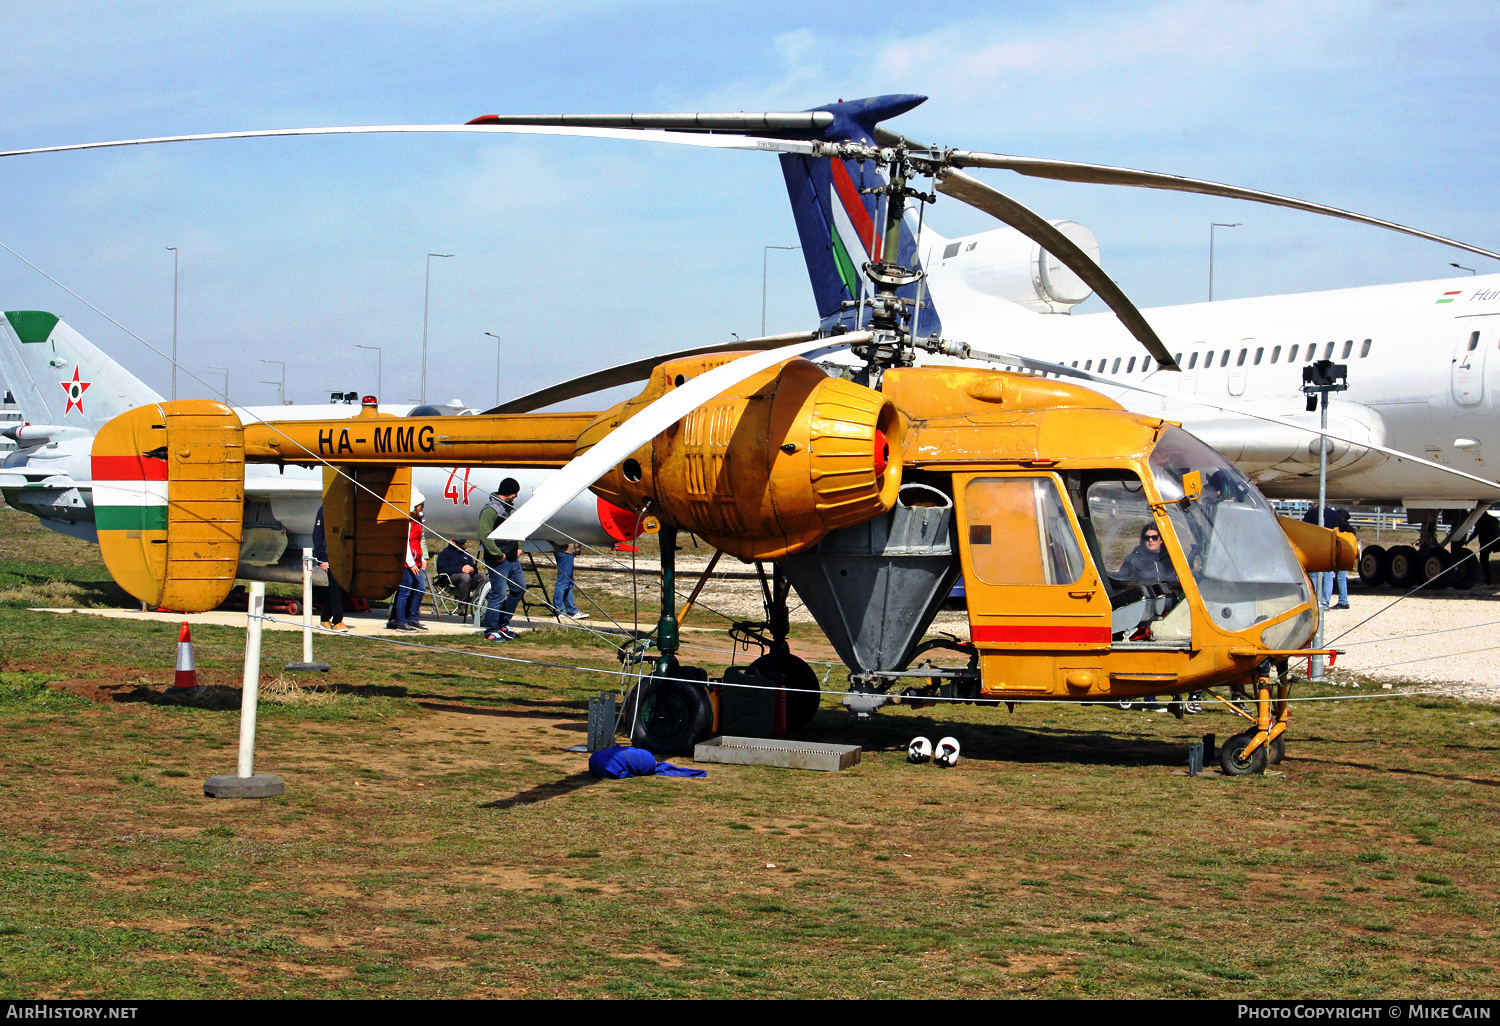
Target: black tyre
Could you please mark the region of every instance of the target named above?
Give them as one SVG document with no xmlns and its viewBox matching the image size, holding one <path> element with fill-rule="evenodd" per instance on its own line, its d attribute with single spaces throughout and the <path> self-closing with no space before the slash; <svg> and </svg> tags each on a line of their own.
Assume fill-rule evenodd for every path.
<svg viewBox="0 0 1500 1026">
<path fill-rule="evenodd" d="M 713 724 L 713 708 L 705 686 L 687 681 L 646 677 L 637 688 L 624 697 L 624 711 L 632 744 L 659 756 L 691 754 L 695 744 L 710 737 Z"/>
<path fill-rule="evenodd" d="M 1482 582 L 1482 574 L 1478 559 L 1467 549 L 1461 549 L 1456 555 L 1458 560 L 1451 572 L 1450 586 L 1454 589 L 1468 591 Z"/>
<path fill-rule="evenodd" d="M 1273 741 L 1269 747 L 1269 753 L 1267 759 L 1269 765 L 1278 765 L 1284 760 L 1286 746 L 1284 734 Z"/>
<path fill-rule="evenodd" d="M 1379 545 L 1369 545 L 1361 552 L 1358 567 L 1358 572 L 1362 584 L 1368 587 L 1380 587 L 1387 583 L 1389 571 L 1389 557 L 1386 549 Z"/>
<path fill-rule="evenodd" d="M 1389 560 L 1388 580 L 1392 585 L 1402 588 L 1413 588 L 1419 581 L 1418 576 L 1421 570 L 1416 549 L 1405 544 L 1391 547 L 1388 554 Z"/>
<path fill-rule="evenodd" d="M 750 668 L 759 675 L 775 681 L 785 687 L 787 732 L 794 733 L 809 725 L 818 712 L 822 696 L 818 676 L 808 663 L 791 653 L 772 654 L 768 653 L 753 661 Z"/>
<path fill-rule="evenodd" d="M 1267 764 L 1267 754 L 1265 745 L 1258 749 L 1246 759 L 1242 754 L 1254 736 L 1253 732 L 1235 735 L 1225 741 L 1221 747 L 1219 757 L 1220 767 L 1226 776 L 1240 776 L 1263 773 Z"/>
<path fill-rule="evenodd" d="M 1417 583 L 1425 584 L 1429 588 L 1438 588 L 1445 587 L 1447 583 L 1446 574 L 1451 564 L 1451 560 L 1446 550 L 1439 548 L 1428 548 L 1420 553 Z"/>
</svg>

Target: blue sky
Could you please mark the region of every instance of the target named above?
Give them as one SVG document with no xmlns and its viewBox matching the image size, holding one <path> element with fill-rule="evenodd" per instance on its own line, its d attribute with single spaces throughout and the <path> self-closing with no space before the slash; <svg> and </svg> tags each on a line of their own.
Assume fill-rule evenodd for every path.
<svg viewBox="0 0 1500 1026">
<path fill-rule="evenodd" d="M 717 5 L 686 3 L 300 3 L 38 3 L 9 15 L 0 47 L 0 149 L 167 134 L 318 125 L 459 122 L 490 112 L 800 109 L 841 98 L 910 91 L 932 98 L 891 125 L 924 142 L 1165 170 L 1306 197 L 1500 248 L 1494 201 L 1500 8 L 1476 3 L 1319 2 L 995 3 Z M 157 346 L 170 344 L 173 245 L 181 250 L 180 348 L 190 371 L 227 365 L 234 400 L 274 403 L 276 370 L 256 358 L 286 361 L 289 399 L 321 401 L 332 387 L 374 391 L 375 357 L 354 344 L 383 346 L 385 399 L 416 398 L 426 252 L 456 253 L 432 264 L 429 399 L 487 405 L 496 395 L 496 334 L 504 338 L 503 397 L 613 362 L 758 331 L 763 247 L 797 242 L 775 158 L 591 140 L 504 139 L 460 135 L 242 141 L 12 158 L 0 162 L 0 239 Z M 1447 277 L 1449 260 L 1495 272 L 1496 262 L 1360 226 L 1228 201 L 980 174 L 1049 217 L 1079 220 L 1099 236 L 1105 266 L 1142 307 L 1204 299 L 1209 222 L 1244 222 L 1218 237 L 1215 295 L 1223 298 Z M 52 309 L 164 392 L 166 363 L 9 255 L 0 251 L 0 307 Z M 794 330 L 816 321 L 799 255 L 770 254 L 768 329 Z M 985 217 L 946 200 L 928 218 L 947 235 L 993 227 Z M 208 392 L 182 378 L 184 397 Z"/>
</svg>

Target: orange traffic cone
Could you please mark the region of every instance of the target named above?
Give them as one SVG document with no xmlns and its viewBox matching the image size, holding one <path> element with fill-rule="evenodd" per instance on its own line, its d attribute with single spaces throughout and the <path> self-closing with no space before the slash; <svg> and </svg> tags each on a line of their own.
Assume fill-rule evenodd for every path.
<svg viewBox="0 0 1500 1026">
<path fill-rule="evenodd" d="M 168 690 L 168 694 L 181 695 L 188 694 L 201 690 L 197 678 L 189 625 L 188 621 L 182 621 L 178 647 L 175 679 L 174 683 Z"/>
</svg>

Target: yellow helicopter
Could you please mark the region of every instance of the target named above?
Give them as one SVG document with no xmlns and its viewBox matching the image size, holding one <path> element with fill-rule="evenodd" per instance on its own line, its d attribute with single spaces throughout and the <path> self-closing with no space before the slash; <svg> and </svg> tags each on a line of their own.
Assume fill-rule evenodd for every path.
<svg viewBox="0 0 1500 1026">
<path fill-rule="evenodd" d="M 1284 753 L 1291 659 L 1309 654 L 1319 614 L 1305 572 L 1353 568 L 1353 538 L 1278 518 L 1253 485 L 1224 458 L 1173 423 L 1134 413 L 1063 376 L 1086 377 L 1062 367 L 982 353 L 914 330 L 922 307 L 921 274 L 900 265 L 906 200 L 933 200 L 907 184 L 914 174 L 932 174 L 940 190 L 988 211 L 1034 239 L 1093 288 L 1167 371 L 1176 365 L 1143 317 L 1089 256 L 1038 215 L 959 170 L 952 153 L 850 142 L 794 144 L 810 156 L 874 161 L 890 174 L 878 192 L 886 258 L 866 262 L 857 325 L 698 350 L 598 372 L 468 418 L 382 417 L 370 399 L 359 418 L 245 425 L 223 403 L 167 401 L 129 411 L 104 427 L 93 444 L 94 477 L 118 505 L 95 508 L 102 554 L 116 581 L 145 602 L 185 610 L 213 609 L 231 589 L 240 548 L 245 462 L 322 465 L 331 573 L 353 593 L 378 600 L 398 583 L 412 465 L 562 467 L 494 536 L 522 539 L 583 488 L 661 523 L 662 597 L 653 664 L 631 703 L 633 739 L 656 752 L 682 751 L 715 732 L 794 731 L 811 719 L 820 698 L 816 676 L 788 650 L 787 600 L 795 590 L 852 671 L 845 703 L 860 717 L 897 698 L 1098 702 L 1226 687 L 1251 699 L 1253 712 L 1216 694 L 1247 726 L 1221 746 L 1220 765 L 1230 775 L 1257 772 Z M 769 565 L 762 658 L 711 683 L 702 669 L 680 665 L 674 571 L 677 532 L 690 531 L 734 557 Z M 958 574 L 966 578 L 971 636 L 968 642 L 921 641 Z M 537 413 L 554 401 L 644 379 L 641 394 L 600 413 Z M 1031 367 L 1030 371 L 915 365 L 920 353 Z M 808 357 L 848 349 L 859 361 L 845 373 L 831 373 Z M 956 667 L 912 662 L 945 647 L 960 658 Z"/>
</svg>

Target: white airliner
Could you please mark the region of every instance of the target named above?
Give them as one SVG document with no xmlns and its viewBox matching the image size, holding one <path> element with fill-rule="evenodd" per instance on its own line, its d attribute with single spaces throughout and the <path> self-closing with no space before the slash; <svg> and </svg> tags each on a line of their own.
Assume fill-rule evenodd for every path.
<svg viewBox="0 0 1500 1026">
<path fill-rule="evenodd" d="M 0 431 L 18 446 L 0 461 L 0 490 L 9 506 L 37 516 L 51 530 L 97 543 L 93 514 L 91 456 L 94 433 L 116 415 L 163 398 L 57 317 L 42 311 L 9 311 L 0 318 L 0 374 L 24 416 L 22 425 L 7 421 Z M 301 581 L 300 549 L 310 546 L 315 517 L 322 502 L 321 468 L 246 466 L 245 524 L 238 576 L 250 580 Z M 426 496 L 426 527 L 441 538 L 475 540 L 480 512 L 504 476 L 517 478 L 522 502 L 555 471 L 530 469 L 417 467 L 412 482 Z M 529 551 L 551 552 L 554 544 L 574 540 L 603 548 L 628 539 L 635 527 L 635 516 L 586 493 L 558 513 L 527 547 Z M 242 421 L 316 419 L 352 416 L 360 411 L 359 404 L 340 404 L 235 408 Z M 384 414 L 445 413 L 452 409 L 380 404 Z"/>
</svg>

